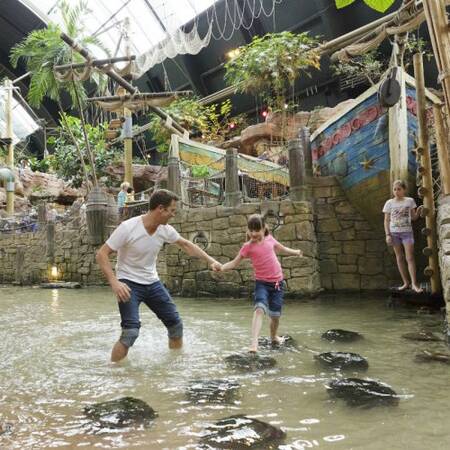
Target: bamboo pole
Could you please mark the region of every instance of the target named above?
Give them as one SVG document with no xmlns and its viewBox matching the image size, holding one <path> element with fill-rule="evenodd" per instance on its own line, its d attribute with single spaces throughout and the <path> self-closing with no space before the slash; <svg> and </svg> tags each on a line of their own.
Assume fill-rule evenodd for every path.
<svg viewBox="0 0 450 450">
<path fill-rule="evenodd" d="M 445 102 L 447 110 L 447 128 L 450 129 L 449 115 L 450 111 L 450 39 L 449 26 L 447 20 L 446 9 L 444 0 L 423 0 L 425 13 L 437 66 L 439 71 L 439 79 L 442 85 L 445 98 Z"/>
<path fill-rule="evenodd" d="M 123 110 L 123 115 L 125 119 L 123 124 L 124 146 L 124 174 L 125 178 L 124 181 L 129 183 L 133 189 L 133 178 L 132 155 L 133 146 L 132 135 L 132 115 L 131 110 L 125 107 Z M 129 41 L 130 23 L 128 16 L 124 21 L 124 26 L 125 34 L 124 38 L 125 44 L 125 52 L 127 57 L 130 56 L 130 39 Z M 121 91 L 119 95 L 121 94 L 125 95 L 125 91 L 122 87 L 118 90 Z M 126 74 L 130 76 L 130 73 Z"/>
<path fill-rule="evenodd" d="M 436 229 L 435 212 L 433 191 L 432 170 L 429 143 L 429 138 L 426 120 L 426 105 L 425 86 L 423 64 L 423 58 L 421 53 L 416 53 L 413 57 L 415 80 L 416 78 L 416 90 L 419 146 L 424 150 L 421 156 L 421 164 L 424 169 L 422 177 L 423 197 L 423 206 L 429 211 L 425 218 L 426 226 L 423 231 L 427 238 L 427 247 L 432 249 L 432 253 L 428 258 L 428 267 L 423 272 L 430 277 L 432 295 L 441 291 L 436 235 Z"/>
<path fill-rule="evenodd" d="M 435 123 L 436 142 L 438 157 L 440 174 L 442 186 L 442 191 L 445 196 L 450 195 L 450 163 L 448 150 L 449 146 L 448 139 L 448 133 L 445 127 L 441 107 L 437 105 L 433 105 L 433 108 Z"/>
</svg>

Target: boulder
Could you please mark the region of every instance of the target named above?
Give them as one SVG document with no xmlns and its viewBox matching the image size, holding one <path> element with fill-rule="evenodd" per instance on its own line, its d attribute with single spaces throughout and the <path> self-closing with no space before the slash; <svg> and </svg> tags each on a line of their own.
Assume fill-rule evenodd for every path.
<svg viewBox="0 0 450 450">
<path fill-rule="evenodd" d="M 261 348 L 271 350 L 278 350 L 282 351 L 287 350 L 298 350 L 297 342 L 292 337 L 288 335 L 283 335 L 285 336 L 280 336 L 282 342 L 278 343 L 273 342 L 270 337 L 260 337 L 258 340 L 258 346 Z"/>
<path fill-rule="evenodd" d="M 327 387 L 329 395 L 333 398 L 343 399 L 349 406 L 356 407 L 369 408 L 377 406 L 396 406 L 399 402 L 398 394 L 388 385 L 374 380 L 353 378 L 345 378 L 331 381 Z"/>
<path fill-rule="evenodd" d="M 151 165 L 149 164 L 145 165 L 137 164 L 133 164 L 133 185 L 135 192 L 139 192 L 149 188 L 155 184 L 167 179 L 167 167 Z M 115 180 L 118 183 L 122 182 L 124 178 L 124 167 L 122 163 L 118 163 L 107 167 L 106 166 L 105 172 L 109 174 L 111 178 Z"/>
<path fill-rule="evenodd" d="M 195 380 L 191 381 L 186 391 L 186 395 L 189 400 L 195 403 L 231 403 L 234 401 L 240 387 L 239 383 L 230 380 L 222 379 L 215 379 L 213 380 Z"/>
<path fill-rule="evenodd" d="M 266 140 L 270 141 L 274 139 L 278 141 L 281 137 L 281 130 L 275 125 L 267 122 L 263 122 L 255 125 L 252 125 L 243 130 L 241 134 L 240 145 L 240 152 L 250 155 L 256 156 L 254 149 L 255 143 L 262 140 Z"/>
<path fill-rule="evenodd" d="M 314 356 L 314 359 L 321 365 L 327 368 L 337 369 L 342 370 L 356 370 L 363 371 L 367 370 L 369 366 L 367 360 L 359 354 L 347 352 L 327 352 Z"/>
<path fill-rule="evenodd" d="M 143 425 L 145 426 L 150 425 L 153 420 L 157 417 L 157 413 L 144 401 L 130 397 L 124 397 L 114 400 L 100 403 L 85 407 L 84 411 L 87 417 L 93 421 L 95 425 L 105 428 L 118 428 Z"/>
<path fill-rule="evenodd" d="M 286 436 L 286 433 L 280 429 L 269 424 L 256 419 L 250 418 L 244 415 L 237 415 L 221 419 L 206 429 L 206 434 L 200 439 L 201 449 L 227 449 L 240 450 L 255 449 L 274 450 L 279 448 L 279 445 L 283 443 Z"/>
<path fill-rule="evenodd" d="M 357 332 L 340 329 L 331 329 L 323 333 L 321 337 L 329 341 L 334 342 L 353 342 L 358 340 L 363 339 L 363 336 Z"/>
<path fill-rule="evenodd" d="M 273 358 L 265 356 L 261 356 L 257 353 L 247 352 L 249 353 L 234 354 L 226 357 L 225 361 L 229 367 L 244 372 L 262 370 L 271 368 L 276 365 L 276 360 Z"/>
</svg>

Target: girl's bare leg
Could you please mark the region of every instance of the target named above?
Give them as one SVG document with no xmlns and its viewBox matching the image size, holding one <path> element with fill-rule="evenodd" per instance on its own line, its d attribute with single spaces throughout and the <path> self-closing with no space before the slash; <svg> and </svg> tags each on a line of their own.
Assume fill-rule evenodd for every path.
<svg viewBox="0 0 450 450">
<path fill-rule="evenodd" d="M 399 289 L 399 290 L 403 290 L 409 287 L 409 285 L 408 272 L 406 267 L 403 253 L 403 249 L 401 244 L 398 244 L 393 246 L 396 258 L 397 264 L 403 283 L 403 284 Z"/>
<path fill-rule="evenodd" d="M 278 317 L 271 317 L 270 324 L 270 332 L 272 343 L 280 344 L 281 342 L 281 338 L 277 335 L 277 331 L 279 326 L 279 322 L 280 318 Z"/>
<path fill-rule="evenodd" d="M 420 293 L 423 291 L 420 287 L 417 282 L 416 273 L 416 267 L 414 255 L 414 244 L 412 243 L 405 243 L 404 245 L 407 264 L 408 265 L 408 269 L 411 279 L 412 288 L 415 292 Z"/>
<path fill-rule="evenodd" d="M 250 352 L 257 352 L 258 348 L 258 340 L 262 326 L 263 321 L 264 313 L 263 309 L 259 308 L 256 308 L 254 312 L 252 323 L 252 339 L 250 348 Z"/>
</svg>

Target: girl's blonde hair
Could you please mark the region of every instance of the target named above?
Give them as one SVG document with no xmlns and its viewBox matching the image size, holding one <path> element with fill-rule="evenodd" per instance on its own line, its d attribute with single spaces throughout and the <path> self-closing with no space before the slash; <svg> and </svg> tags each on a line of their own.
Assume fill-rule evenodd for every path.
<svg viewBox="0 0 450 450">
<path fill-rule="evenodd" d="M 128 182 L 123 182 L 122 184 L 121 182 L 120 189 L 122 189 L 130 187 L 130 183 Z"/>
<path fill-rule="evenodd" d="M 400 179 L 398 179 L 393 182 L 393 187 L 398 186 L 402 187 L 406 192 L 407 189 L 407 185 L 405 181 Z"/>
<path fill-rule="evenodd" d="M 265 217 L 259 214 L 252 214 L 248 219 L 247 225 L 248 231 L 259 231 L 264 230 L 264 236 L 268 236 L 269 234 L 269 230 L 265 222 Z M 247 231 L 247 238 L 250 239 L 250 235 Z"/>
</svg>

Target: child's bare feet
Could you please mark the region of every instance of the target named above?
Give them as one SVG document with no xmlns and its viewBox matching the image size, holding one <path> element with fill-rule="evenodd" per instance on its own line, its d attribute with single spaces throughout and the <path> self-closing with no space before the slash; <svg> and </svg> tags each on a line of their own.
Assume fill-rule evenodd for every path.
<svg viewBox="0 0 450 450">
<path fill-rule="evenodd" d="M 256 354 L 258 349 L 258 345 L 256 344 L 252 344 L 249 348 L 248 352 L 254 354 Z"/>
<path fill-rule="evenodd" d="M 279 336 L 276 336 L 272 338 L 272 345 L 280 345 L 282 344 L 284 340 L 283 338 Z"/>
<path fill-rule="evenodd" d="M 417 293 L 422 293 L 423 291 L 423 289 L 418 286 L 413 284 L 412 286 L 412 290 L 413 290 Z"/>
<path fill-rule="evenodd" d="M 405 284 L 407 283 L 404 284 L 396 289 L 399 291 L 403 291 L 408 289 L 409 288 L 409 284 Z"/>
</svg>

